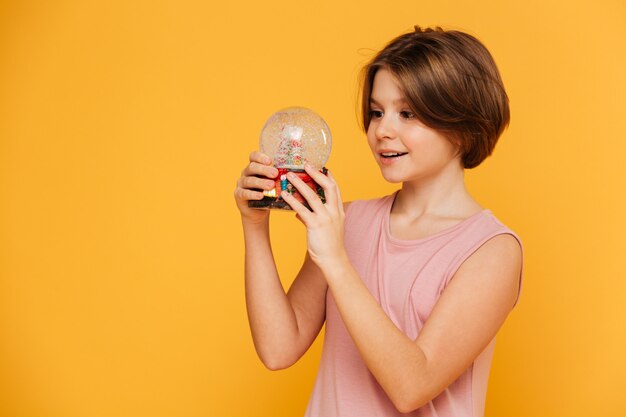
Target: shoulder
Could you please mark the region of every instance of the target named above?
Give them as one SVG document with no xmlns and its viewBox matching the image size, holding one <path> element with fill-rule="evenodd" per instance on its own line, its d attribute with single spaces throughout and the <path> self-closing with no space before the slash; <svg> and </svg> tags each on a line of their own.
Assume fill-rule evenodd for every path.
<svg viewBox="0 0 626 417">
<path fill-rule="evenodd" d="M 506 304 L 512 308 L 517 302 L 521 288 L 523 254 L 519 239 L 511 233 L 501 233 L 491 237 L 481 245 L 464 261 L 455 274 L 453 281 L 465 281 L 471 285 L 486 288 L 499 293 L 501 297 L 507 300 Z"/>
<path fill-rule="evenodd" d="M 522 254 L 522 249 L 519 239 L 511 233 L 501 233 L 489 238 L 486 242 L 485 242 L 468 258 L 466 262 L 477 262 L 481 263 L 491 259 L 500 264 L 512 264 L 516 265 L 521 264 Z"/>
<path fill-rule="evenodd" d="M 445 286 L 456 281 L 457 287 L 462 281 L 471 286 L 483 287 L 495 289 L 499 288 L 501 296 L 513 297 L 513 306 L 517 301 L 521 287 L 523 263 L 523 248 L 519 236 L 496 218 L 490 210 L 484 210 L 464 225 L 451 243 L 451 250 L 457 251 L 446 279 Z"/>
<path fill-rule="evenodd" d="M 522 242 L 518 235 L 501 221 L 489 210 L 484 210 L 476 227 L 482 229 L 482 233 L 475 235 L 478 239 L 478 244 L 472 257 L 476 258 L 493 256 L 500 260 L 505 261 L 515 258 L 521 261 L 523 250 Z"/>
<path fill-rule="evenodd" d="M 470 257 L 479 257 L 486 253 L 486 256 L 494 256 L 501 252 L 516 253 L 521 258 L 523 250 L 522 242 L 518 235 L 504 224 L 489 210 L 487 209 L 467 219 L 455 235 L 455 245 L 462 255 L 460 260 L 463 262 Z"/>
<path fill-rule="evenodd" d="M 486 233 L 475 252 L 472 256 L 477 257 L 488 257 L 492 256 L 506 262 L 507 261 L 518 259 L 520 263 L 523 255 L 523 247 L 520 237 L 503 223 L 489 210 L 485 210 L 483 218 L 485 220 L 479 225 L 485 229 Z"/>
</svg>

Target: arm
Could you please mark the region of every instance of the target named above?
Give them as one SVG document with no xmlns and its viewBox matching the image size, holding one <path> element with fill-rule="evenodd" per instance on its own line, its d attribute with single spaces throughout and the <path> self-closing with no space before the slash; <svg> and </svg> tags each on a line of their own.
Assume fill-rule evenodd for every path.
<svg viewBox="0 0 626 417">
<path fill-rule="evenodd" d="M 462 374 L 491 341 L 509 313 L 517 297 L 521 260 L 520 246 L 511 235 L 499 235 L 486 243 L 461 266 L 439 300 L 416 340 L 411 340 L 394 325 L 377 303 L 349 263 L 345 259 L 322 267 L 345 324 L 367 365 L 399 411 L 408 412 L 420 407 L 433 398 Z"/>
<path fill-rule="evenodd" d="M 260 177 L 275 178 L 275 168 L 268 165 L 272 162 L 265 155 L 255 152 L 250 155 L 250 164 L 244 170 L 235 190 L 235 198 L 242 217 L 245 245 L 245 285 L 247 312 L 254 344 L 260 358 L 267 368 L 275 370 L 285 368 L 295 363 L 308 348 L 316 337 L 324 321 L 325 307 L 325 300 L 327 285 L 318 267 L 307 257 L 287 295 L 280 281 L 272 253 L 269 235 L 269 211 L 250 209 L 247 205 L 247 200 L 263 198 L 262 193 L 257 189 L 268 189 L 274 186 L 274 182 Z"/>
<path fill-rule="evenodd" d="M 272 370 L 284 369 L 295 363 L 311 345 L 323 325 L 325 317 L 325 301 L 327 285 L 318 267 L 307 256 L 301 269 L 286 295 L 278 275 L 270 246 L 268 225 L 252 228 L 244 225 L 245 247 L 245 285 L 246 303 L 250 327 L 256 351 L 266 367 Z"/>
<path fill-rule="evenodd" d="M 339 194 L 331 174 L 327 182 L 310 171 L 316 181 L 324 186 L 328 201 L 325 207 L 301 186 L 296 178 L 292 181 L 306 198 L 313 210 L 309 211 L 292 199 L 287 200 L 306 224 L 309 252 L 324 274 L 343 320 L 365 363 L 399 411 L 408 412 L 420 407 L 437 395 L 463 372 L 492 340 L 516 300 L 521 266 L 521 250 L 516 240 L 511 235 L 500 235 L 491 239 L 463 263 L 442 295 L 417 339 L 412 341 L 390 320 L 359 277 L 346 256 L 343 244 L 341 224 L 342 213 Z"/>
</svg>

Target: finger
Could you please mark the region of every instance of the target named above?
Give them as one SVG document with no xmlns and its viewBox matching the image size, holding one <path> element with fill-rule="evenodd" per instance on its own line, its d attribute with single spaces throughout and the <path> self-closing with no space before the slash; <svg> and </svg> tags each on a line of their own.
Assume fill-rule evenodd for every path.
<svg viewBox="0 0 626 417">
<path fill-rule="evenodd" d="M 343 197 L 342 199 L 340 188 L 337 184 L 337 182 L 332 173 L 330 170 L 327 170 L 327 175 L 329 179 L 333 181 L 336 185 L 335 188 L 336 192 L 337 206 L 342 214 L 344 213 L 343 206 Z"/>
<path fill-rule="evenodd" d="M 272 159 L 267 155 L 259 151 L 254 151 L 250 153 L 249 157 L 249 161 L 252 162 L 256 162 L 265 165 L 271 165 L 272 161 Z"/>
<path fill-rule="evenodd" d="M 318 212 L 324 209 L 324 205 L 319 197 L 316 192 L 315 192 L 295 174 L 291 172 L 287 174 L 287 178 L 293 185 L 307 202 L 311 208 L 313 212 Z"/>
<path fill-rule="evenodd" d="M 325 195 L 326 201 L 329 207 L 336 207 L 338 202 L 337 193 L 338 186 L 334 180 L 326 175 L 325 175 L 312 167 L 307 163 L 305 166 L 305 170 L 311 177 L 315 182 L 321 186 L 324 191 Z"/>
<path fill-rule="evenodd" d="M 246 189 L 241 188 L 237 188 L 235 191 L 235 198 L 236 198 L 243 201 L 254 200 L 262 200 L 264 196 L 262 192 Z"/>
<path fill-rule="evenodd" d="M 278 169 L 270 165 L 266 165 L 256 162 L 252 162 L 244 169 L 243 176 L 253 176 L 257 175 L 262 176 L 269 178 L 276 178 L 278 175 Z"/>
<path fill-rule="evenodd" d="M 326 175 L 312 167 L 310 164 L 306 163 L 304 167 L 306 172 L 322 187 L 329 187 L 333 186 L 333 181 Z"/>
<path fill-rule="evenodd" d="M 275 181 L 273 180 L 266 179 L 253 176 L 241 177 L 240 184 L 241 188 L 248 189 L 253 189 L 270 190 L 276 186 Z"/>
<path fill-rule="evenodd" d="M 302 222 L 306 225 L 312 220 L 313 213 L 309 210 L 292 195 L 287 191 L 282 191 L 281 196 L 297 214 Z"/>
</svg>

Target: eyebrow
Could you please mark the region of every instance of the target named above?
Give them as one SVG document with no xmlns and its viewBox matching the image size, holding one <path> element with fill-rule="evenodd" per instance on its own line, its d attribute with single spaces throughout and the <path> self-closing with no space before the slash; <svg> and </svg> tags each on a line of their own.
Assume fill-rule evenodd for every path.
<svg viewBox="0 0 626 417">
<path fill-rule="evenodd" d="M 393 100 L 392 104 L 407 104 L 407 102 L 405 98 L 403 98 L 399 99 Z M 369 99 L 370 104 L 375 104 L 380 105 L 380 104 L 377 100 L 372 97 L 370 97 L 370 101 Z"/>
</svg>

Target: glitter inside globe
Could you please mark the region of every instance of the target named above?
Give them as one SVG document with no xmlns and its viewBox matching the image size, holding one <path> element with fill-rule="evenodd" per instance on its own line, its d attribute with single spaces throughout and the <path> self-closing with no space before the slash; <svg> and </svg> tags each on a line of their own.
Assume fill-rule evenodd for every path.
<svg viewBox="0 0 626 417">
<path fill-rule="evenodd" d="M 325 196 L 323 190 L 304 170 L 304 166 L 307 162 L 316 170 L 326 173 L 324 166 L 329 157 L 331 149 L 331 134 L 327 124 L 320 116 L 311 110 L 301 107 L 291 107 L 274 113 L 266 122 L 261 132 L 260 139 L 260 151 L 272 158 L 273 165 L 278 169 L 279 175 L 275 179 L 275 188 L 263 191 L 264 196 L 262 200 L 249 200 L 249 206 L 256 208 L 273 208 L 290 210 L 292 208 L 281 198 L 282 192 L 288 192 L 308 208 L 308 204 L 292 183 L 287 180 L 287 172 L 293 172 L 325 202 Z"/>
<path fill-rule="evenodd" d="M 275 168 L 303 169 L 305 161 L 317 170 L 321 169 L 329 158 L 331 147 L 331 133 L 325 121 L 317 114 L 309 109 L 301 107 L 292 107 L 275 112 L 266 122 L 261 132 L 260 139 L 260 151 L 272 157 Z"/>
</svg>

